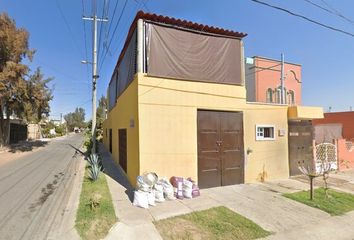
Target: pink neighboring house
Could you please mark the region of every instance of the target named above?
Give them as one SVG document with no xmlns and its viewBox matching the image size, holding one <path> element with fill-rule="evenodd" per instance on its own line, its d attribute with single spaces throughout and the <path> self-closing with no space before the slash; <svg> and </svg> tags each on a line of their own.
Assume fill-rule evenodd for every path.
<svg viewBox="0 0 354 240">
<path fill-rule="evenodd" d="M 281 90 L 281 70 L 280 61 L 268 58 L 257 56 L 250 58 L 246 58 L 245 69 L 247 96 L 247 101 L 251 102 L 280 103 Z M 301 90 L 302 86 L 301 69 L 301 65 L 292 63 L 285 62 L 284 67 L 284 74 L 285 78 L 284 83 L 285 103 L 289 105 L 301 105 Z"/>
<path fill-rule="evenodd" d="M 342 134 L 343 138 L 338 138 L 334 139 L 337 146 L 337 156 L 340 170 L 350 169 L 354 169 L 354 111 L 349 111 L 347 112 L 333 112 L 325 113 L 323 119 L 317 119 L 312 122 L 314 126 L 324 126 L 332 124 L 340 124 L 342 127 Z"/>
</svg>

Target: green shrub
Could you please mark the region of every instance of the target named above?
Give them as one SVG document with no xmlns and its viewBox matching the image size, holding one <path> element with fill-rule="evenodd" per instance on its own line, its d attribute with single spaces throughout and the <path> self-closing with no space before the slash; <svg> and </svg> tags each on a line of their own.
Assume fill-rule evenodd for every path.
<svg viewBox="0 0 354 240">
<path fill-rule="evenodd" d="M 86 152 L 87 154 L 91 154 L 91 152 L 93 144 L 91 137 L 91 136 L 87 138 L 86 139 L 84 143 L 85 149 L 86 147 Z M 98 152 L 98 144 L 99 144 L 97 140 L 96 141 L 96 152 Z"/>
<path fill-rule="evenodd" d="M 55 127 L 55 132 L 56 132 L 58 136 L 62 136 L 66 134 L 66 127 L 64 125 L 60 125 Z"/>
</svg>

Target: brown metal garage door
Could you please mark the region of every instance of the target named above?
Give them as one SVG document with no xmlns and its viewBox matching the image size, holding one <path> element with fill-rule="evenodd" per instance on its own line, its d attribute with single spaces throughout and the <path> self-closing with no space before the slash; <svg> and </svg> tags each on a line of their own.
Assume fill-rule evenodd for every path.
<svg viewBox="0 0 354 240">
<path fill-rule="evenodd" d="M 243 117 L 242 112 L 224 112 L 214 111 L 198 110 L 197 122 L 198 126 L 198 183 L 201 188 L 207 188 L 226 185 L 238 184 L 244 182 L 244 164 L 243 141 Z"/>
<path fill-rule="evenodd" d="M 298 168 L 298 162 L 304 162 L 305 166 L 309 166 L 311 169 L 314 165 L 312 144 L 313 138 L 313 129 L 311 121 L 289 121 L 288 125 L 289 129 L 289 160 L 290 176 L 302 174 Z"/>
</svg>

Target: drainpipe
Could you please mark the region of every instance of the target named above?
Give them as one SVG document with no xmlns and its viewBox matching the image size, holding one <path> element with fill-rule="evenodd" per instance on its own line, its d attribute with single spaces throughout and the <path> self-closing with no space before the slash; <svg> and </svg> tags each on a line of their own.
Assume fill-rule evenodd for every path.
<svg viewBox="0 0 354 240">
<path fill-rule="evenodd" d="M 139 19 L 137 23 L 137 61 L 137 73 L 143 73 L 143 37 L 143 19 Z"/>
</svg>

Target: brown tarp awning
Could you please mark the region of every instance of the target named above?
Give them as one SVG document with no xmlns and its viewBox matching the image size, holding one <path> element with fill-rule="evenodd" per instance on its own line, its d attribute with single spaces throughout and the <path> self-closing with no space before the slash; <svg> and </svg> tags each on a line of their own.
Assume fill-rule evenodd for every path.
<svg viewBox="0 0 354 240">
<path fill-rule="evenodd" d="M 117 98 L 120 96 L 133 80 L 136 72 L 136 62 L 137 40 L 137 35 L 136 31 L 134 31 L 127 48 L 125 51 L 123 56 L 118 66 L 114 71 L 113 75 L 109 84 L 108 91 L 109 99 L 108 104 L 110 110 L 115 106 Z"/>
<path fill-rule="evenodd" d="M 147 43 L 147 72 L 149 75 L 163 77 L 191 80 L 239 85 L 243 85 L 241 77 L 241 44 L 240 39 L 208 35 L 201 33 L 192 32 L 180 29 L 149 23 L 148 22 L 146 27 Z"/>
</svg>

